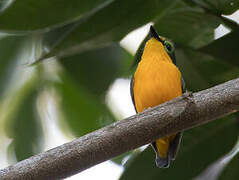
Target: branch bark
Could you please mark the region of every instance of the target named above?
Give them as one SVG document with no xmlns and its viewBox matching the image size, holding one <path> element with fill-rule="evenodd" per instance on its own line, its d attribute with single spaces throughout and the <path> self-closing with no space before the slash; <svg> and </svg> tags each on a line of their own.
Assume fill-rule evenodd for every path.
<svg viewBox="0 0 239 180">
<path fill-rule="evenodd" d="M 235 112 L 239 110 L 239 78 L 211 88 L 195 93 L 187 93 L 180 97 L 156 107 L 148 109 L 141 113 L 117 122 L 79 138 L 70 142 L 17 163 L 0 171 L 0 180 L 13 180 L 22 179 L 26 180 L 35 179 L 58 179 L 67 177 L 80 172 L 92 166 L 104 161 L 153 141 L 160 137 L 161 137 L 200 125 Z"/>
</svg>

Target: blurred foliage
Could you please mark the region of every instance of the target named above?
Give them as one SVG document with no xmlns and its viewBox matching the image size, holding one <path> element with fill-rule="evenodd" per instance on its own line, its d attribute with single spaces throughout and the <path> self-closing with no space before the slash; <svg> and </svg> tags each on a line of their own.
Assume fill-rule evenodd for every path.
<svg viewBox="0 0 239 180">
<path fill-rule="evenodd" d="M 239 177 L 239 173 L 238 169 L 239 165 L 239 153 L 237 153 L 237 154 L 229 163 L 222 173 L 220 174 L 219 179 L 220 180 L 235 179 L 237 179 Z"/>
<path fill-rule="evenodd" d="M 32 31 L 37 30 L 35 31 L 43 30 L 47 31 L 48 28 L 52 28 L 58 26 L 74 21 L 79 20 L 83 17 L 88 13 L 92 11 L 96 11 L 101 8 L 107 4 L 112 0 L 82 0 L 80 1 L 76 0 L 72 0 L 71 3 L 68 3 L 64 0 L 50 0 L 52 1 L 44 0 L 38 1 L 26 0 L 21 1 L 15 1 L 4 11 L 0 17 L 0 26 L 2 30 L 9 31 Z"/>
<path fill-rule="evenodd" d="M 237 66 L 239 65 L 239 62 L 237 56 L 237 46 L 239 39 L 239 31 L 233 31 L 235 32 L 230 33 L 211 43 L 201 48 L 200 47 L 200 51 L 205 53 L 210 54 L 219 60 L 221 60 Z M 218 51 L 218 49 L 221 49 L 221 51 Z M 226 45 L 231 44 L 228 46 Z"/>
<path fill-rule="evenodd" d="M 99 95 L 105 94 L 110 84 L 120 75 L 125 72 L 127 68 L 131 63 L 130 59 L 132 56 L 117 44 L 111 44 L 113 45 L 94 50 L 88 51 L 83 52 L 83 53 L 58 59 L 61 63 L 65 70 L 71 77 L 73 79 L 80 84 L 85 87 L 87 91 L 89 91 L 94 94 Z M 93 73 L 89 73 L 89 69 L 91 72 Z"/>
<path fill-rule="evenodd" d="M 177 0 L 160 0 L 160 4 L 158 0 L 151 1 L 139 0 L 132 1 L 122 0 L 113 0 L 104 8 L 90 15 L 85 17 L 88 20 L 84 20 L 67 24 L 61 28 L 52 30 L 44 40 L 45 44 L 49 46 L 49 34 L 52 36 L 52 34 L 58 33 L 61 35 L 54 39 L 50 38 L 51 42 L 50 48 L 53 50 L 44 54 L 43 58 L 54 56 L 65 56 L 71 54 L 82 52 L 82 51 L 105 46 L 118 41 L 122 39 L 125 35 L 136 28 L 141 26 L 146 23 L 151 21 L 157 17 L 159 17 L 166 11 L 174 5 Z M 134 10 L 132 13 L 132 8 Z"/>
<path fill-rule="evenodd" d="M 44 142 L 43 130 L 45 117 L 41 108 L 46 110 L 47 106 L 39 105 L 43 93 L 48 91 L 47 99 L 53 99 L 56 103 L 51 104 L 56 110 L 59 116 L 55 117 L 62 126 L 62 132 L 69 132 L 78 137 L 116 121 L 115 117 L 106 103 L 105 97 L 110 86 L 118 77 L 129 77 L 140 60 L 147 37 L 143 41 L 134 57 L 120 46 L 119 42 L 130 32 L 152 21 L 159 34 L 174 41 L 176 48 L 177 65 L 182 72 L 188 90 L 198 91 L 237 77 L 239 73 L 237 45 L 239 41 L 239 24 L 222 15 L 230 15 L 239 9 L 239 0 L 154 0 L 150 1 L 136 0 L 127 1 L 123 0 L 73 0 L 69 2 L 65 0 L 39 1 L 28 0 L 16 1 L 5 0 L 0 2 L 0 63 L 0 136 L 4 133 L 12 140 L 9 149 L 10 159 L 22 160 L 42 150 L 42 146 Z M 169 169 L 159 169 L 154 166 L 154 154 L 151 148 L 147 148 L 141 154 L 139 150 L 126 153 L 112 160 L 121 165 L 122 160 L 128 159 L 124 165 L 125 169 L 120 179 L 191 179 L 202 174 L 206 168 L 229 152 L 237 140 L 239 129 L 237 113 L 208 124 L 186 131 L 184 135 L 178 156 Z M 220 176 L 221 179 L 235 179 L 238 175 L 238 154 L 226 165 Z M 232 32 L 218 39 L 214 39 L 214 30 L 221 24 L 227 26 Z M 26 62 L 35 64 L 31 67 L 26 66 Z M 31 73 L 22 73 L 31 69 Z M 52 89 L 55 94 L 51 95 Z M 51 59 L 45 61 L 46 57 Z"/>
<path fill-rule="evenodd" d="M 14 70 L 14 68 L 9 67 L 13 65 L 15 61 L 14 61 L 17 57 L 19 50 L 24 40 L 25 39 L 21 37 L 3 36 L 1 37 L 0 38 L 0 56 L 1 60 L 0 73 L 0 99 L 3 94 L 8 82 L 7 81 L 7 77 L 11 75 Z"/>
<path fill-rule="evenodd" d="M 77 136 L 81 136 L 108 124 L 114 122 L 114 118 L 109 111 L 106 106 L 99 97 L 92 94 L 87 91 L 82 87 L 74 83 L 69 77 L 62 75 L 62 82 L 56 82 L 54 87 L 57 91 L 58 95 L 61 97 L 60 108 L 64 117 L 73 133 Z"/>
<path fill-rule="evenodd" d="M 40 152 L 42 148 L 40 138 L 38 138 L 42 136 L 42 129 L 41 125 L 37 116 L 35 103 L 37 93 L 33 90 L 33 92 L 28 92 L 28 94 L 19 102 L 19 106 L 14 114 L 14 117 L 8 120 L 6 129 L 8 134 L 8 137 L 13 139 L 13 140 L 9 146 L 9 153 L 11 153 L 9 159 L 11 160 L 12 156 L 14 157 L 12 153 L 15 153 L 15 156 L 18 161 L 25 159 L 31 155 L 33 155 Z M 29 90 L 32 91 L 32 89 Z"/>
</svg>

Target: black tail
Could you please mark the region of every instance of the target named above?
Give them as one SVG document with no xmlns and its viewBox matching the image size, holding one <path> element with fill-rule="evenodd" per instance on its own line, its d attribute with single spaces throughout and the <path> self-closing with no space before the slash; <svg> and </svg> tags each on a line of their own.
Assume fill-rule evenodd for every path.
<svg viewBox="0 0 239 180">
<path fill-rule="evenodd" d="M 171 160 L 175 160 L 180 144 L 183 132 L 178 132 L 180 133 L 177 133 L 173 141 L 170 142 L 168 155 L 168 157 L 169 155 Z"/>
<path fill-rule="evenodd" d="M 156 160 L 155 160 L 157 167 L 162 168 L 168 168 L 170 166 L 170 162 L 171 160 L 175 160 L 177 152 L 179 148 L 180 143 L 182 135 L 182 132 L 178 132 L 180 133 L 177 133 L 174 139 L 170 142 L 167 156 L 165 158 L 161 158 L 158 153 L 157 150 L 156 143 L 154 142 L 153 141 L 152 146 L 156 153 Z"/>
<path fill-rule="evenodd" d="M 165 158 L 160 158 L 158 155 L 155 160 L 156 165 L 158 166 L 156 167 L 163 168 L 168 168 L 170 165 L 170 157 L 168 156 Z"/>
</svg>

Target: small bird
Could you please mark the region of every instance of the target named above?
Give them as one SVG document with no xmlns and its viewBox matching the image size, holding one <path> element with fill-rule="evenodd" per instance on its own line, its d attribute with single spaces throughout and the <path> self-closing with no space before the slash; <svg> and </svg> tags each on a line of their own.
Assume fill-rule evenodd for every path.
<svg viewBox="0 0 239 180">
<path fill-rule="evenodd" d="M 185 90 L 185 84 L 180 72 L 176 65 L 175 50 L 173 43 L 169 41 L 162 37 L 159 37 L 152 25 L 150 28 L 150 39 L 146 42 L 142 56 L 135 73 L 131 80 L 130 87 L 131 96 L 135 109 L 137 113 L 141 112 L 145 109 L 156 106 L 177 97 L 182 95 Z M 170 166 L 170 161 L 175 159 L 178 150 L 182 135 L 182 132 L 158 139 L 151 144 L 156 154 L 156 165 L 160 168 L 166 168 Z"/>
</svg>

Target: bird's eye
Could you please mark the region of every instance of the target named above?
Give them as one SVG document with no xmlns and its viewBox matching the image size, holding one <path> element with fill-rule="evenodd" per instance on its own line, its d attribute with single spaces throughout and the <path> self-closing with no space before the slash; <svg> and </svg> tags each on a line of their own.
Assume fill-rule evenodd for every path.
<svg viewBox="0 0 239 180">
<path fill-rule="evenodd" d="M 173 53 L 174 51 L 174 46 L 172 42 L 168 41 L 164 41 L 164 46 L 165 50 L 169 53 Z"/>
</svg>

